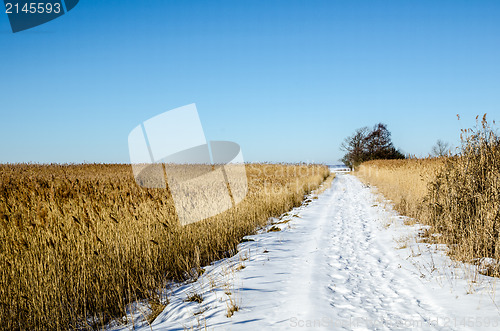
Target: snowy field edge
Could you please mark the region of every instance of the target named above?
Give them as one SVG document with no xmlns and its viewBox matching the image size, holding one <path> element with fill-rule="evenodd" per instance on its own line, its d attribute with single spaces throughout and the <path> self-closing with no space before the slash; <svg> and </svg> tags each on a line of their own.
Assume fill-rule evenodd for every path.
<svg viewBox="0 0 500 331">
<path fill-rule="evenodd" d="M 331 186 L 318 196 L 314 194 L 309 196 L 306 203 L 285 214 L 255 235 L 245 237 L 245 241 L 238 246 L 238 254 L 205 267 L 204 272 L 196 281 L 172 285 L 166 291 L 169 303 L 150 326 L 144 319 L 150 311 L 144 303 L 136 303 L 130 307 L 130 313 L 123 325 L 109 325 L 111 330 L 247 330 L 252 328 L 279 330 L 302 329 L 327 330 L 395 330 L 408 329 L 431 330 L 494 330 L 500 328 L 500 311 L 496 303 L 499 292 L 496 287 L 497 279 L 478 274 L 475 266 L 452 261 L 445 254 L 446 247 L 418 242 L 417 237 L 422 225 L 409 226 L 404 224 L 405 219 L 391 209 L 390 204 L 351 174 L 337 174 Z M 185 302 L 193 294 L 200 295 L 202 302 Z M 280 231 L 267 232 L 270 226 L 278 227 Z"/>
</svg>

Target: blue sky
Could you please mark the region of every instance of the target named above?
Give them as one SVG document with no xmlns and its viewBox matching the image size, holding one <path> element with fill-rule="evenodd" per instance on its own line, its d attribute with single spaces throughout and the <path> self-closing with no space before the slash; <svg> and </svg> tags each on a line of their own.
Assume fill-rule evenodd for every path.
<svg viewBox="0 0 500 331">
<path fill-rule="evenodd" d="M 490 119 L 500 120 L 500 1 L 296 1 L 292 0 L 176 1 L 82 0 L 71 12 L 55 20 L 32 29 L 12 34 L 6 14 L 0 14 L 0 120 L 0 162 L 128 162 L 127 136 L 136 125 L 162 112 L 195 102 L 208 140 L 231 140 L 240 144 L 246 161 L 296 162 L 301 161 L 335 163 L 341 158 L 340 142 L 357 128 L 381 122 L 388 124 L 395 145 L 407 153 L 426 155 L 438 138 L 458 145 L 460 129 L 475 125 L 475 115 L 487 113 Z"/>
</svg>

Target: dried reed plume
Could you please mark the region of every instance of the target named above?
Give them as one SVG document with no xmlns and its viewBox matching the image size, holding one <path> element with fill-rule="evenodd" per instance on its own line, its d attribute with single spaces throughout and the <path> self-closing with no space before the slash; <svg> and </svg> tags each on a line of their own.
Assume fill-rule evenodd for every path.
<svg viewBox="0 0 500 331">
<path fill-rule="evenodd" d="M 488 123 L 485 115 L 475 128 L 461 131 L 461 145 L 456 156 L 421 159 L 371 161 L 363 164 L 356 174 L 363 180 L 376 186 L 385 197 L 393 201 L 396 210 L 423 223 L 432 227 L 429 233 L 439 233 L 439 241 L 448 245 L 452 257 L 459 260 L 474 263 L 489 257 L 490 264 L 485 272 L 491 275 L 500 276 L 498 261 L 500 261 L 500 136 Z"/>
<path fill-rule="evenodd" d="M 159 290 L 169 281 L 189 278 L 193 270 L 230 254 L 243 237 L 266 223 L 270 216 L 276 217 L 301 203 L 305 194 L 318 187 L 329 174 L 327 167 L 314 165 L 289 165 L 247 164 L 248 196 L 235 207 L 214 217 L 182 227 L 177 220 L 173 202 L 166 190 L 142 188 L 136 184 L 129 165 L 86 164 L 82 165 L 62 165 L 8 164 L 0 166 L 0 328 L 7 330 L 24 329 L 37 330 L 86 329 L 103 327 L 111 318 L 123 316 L 127 304 L 143 297 L 153 303 L 160 301 Z"/>
</svg>

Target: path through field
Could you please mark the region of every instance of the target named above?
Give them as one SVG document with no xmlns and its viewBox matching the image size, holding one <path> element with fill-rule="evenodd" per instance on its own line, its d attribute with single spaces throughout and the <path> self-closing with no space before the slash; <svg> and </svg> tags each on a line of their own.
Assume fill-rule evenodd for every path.
<svg viewBox="0 0 500 331">
<path fill-rule="evenodd" d="M 155 330 L 182 330 L 186 328 L 216 330 L 287 330 L 291 329 L 366 330 L 437 329 L 499 329 L 500 314 L 492 298 L 496 290 L 491 279 L 483 277 L 475 292 L 469 295 L 469 282 L 463 278 L 463 268 L 450 266 L 447 258 L 433 246 L 402 241 L 401 237 L 415 230 L 402 225 L 401 218 L 380 206 L 371 190 L 352 175 L 340 174 L 334 180 L 332 186 L 306 206 L 302 206 L 280 220 L 286 222 L 277 225 L 283 230 L 276 232 L 264 232 L 247 238 L 253 240 L 241 244 L 239 255 L 207 267 L 205 273 L 196 282 L 178 287 L 170 293 L 170 303 L 151 326 Z M 203 296 L 203 303 L 185 302 L 186 297 L 195 292 Z M 226 316 L 229 308 L 235 305 L 240 308 L 230 317 Z"/>
</svg>

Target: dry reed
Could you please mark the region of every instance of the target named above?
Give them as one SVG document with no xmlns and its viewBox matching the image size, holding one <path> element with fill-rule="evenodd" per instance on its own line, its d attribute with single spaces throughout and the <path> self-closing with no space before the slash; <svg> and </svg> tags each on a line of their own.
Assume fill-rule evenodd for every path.
<svg viewBox="0 0 500 331">
<path fill-rule="evenodd" d="M 318 187 L 329 174 L 327 167 L 314 165 L 291 165 L 247 164 L 248 196 L 235 207 L 214 217 L 182 227 L 177 221 L 173 202 L 166 190 L 142 188 L 135 184 L 130 165 L 87 164 L 81 165 L 62 165 L 8 164 L 0 166 L 0 328 L 8 330 L 23 329 L 41 330 L 52 329 L 94 329 L 104 326 L 109 320 L 123 315 L 127 304 L 144 297 L 153 303 L 160 300 L 159 291 L 169 280 L 182 280 L 191 277 L 193 270 L 232 253 L 242 238 L 267 222 L 270 217 L 276 217 L 301 203 L 305 194 Z"/>
<path fill-rule="evenodd" d="M 371 161 L 362 164 L 356 174 L 365 182 L 375 185 L 384 196 L 393 201 L 394 206 L 400 213 L 419 220 L 423 224 L 430 225 L 431 229 L 427 234 L 438 233 L 439 242 L 447 244 L 450 249 L 449 253 L 453 258 L 466 262 L 475 263 L 488 258 L 488 268 L 482 270 L 490 275 L 499 276 L 500 246 L 500 138 L 496 131 L 486 122 L 486 114 L 474 129 L 463 130 L 461 135 L 462 143 L 457 155 L 439 158 Z"/>
</svg>

